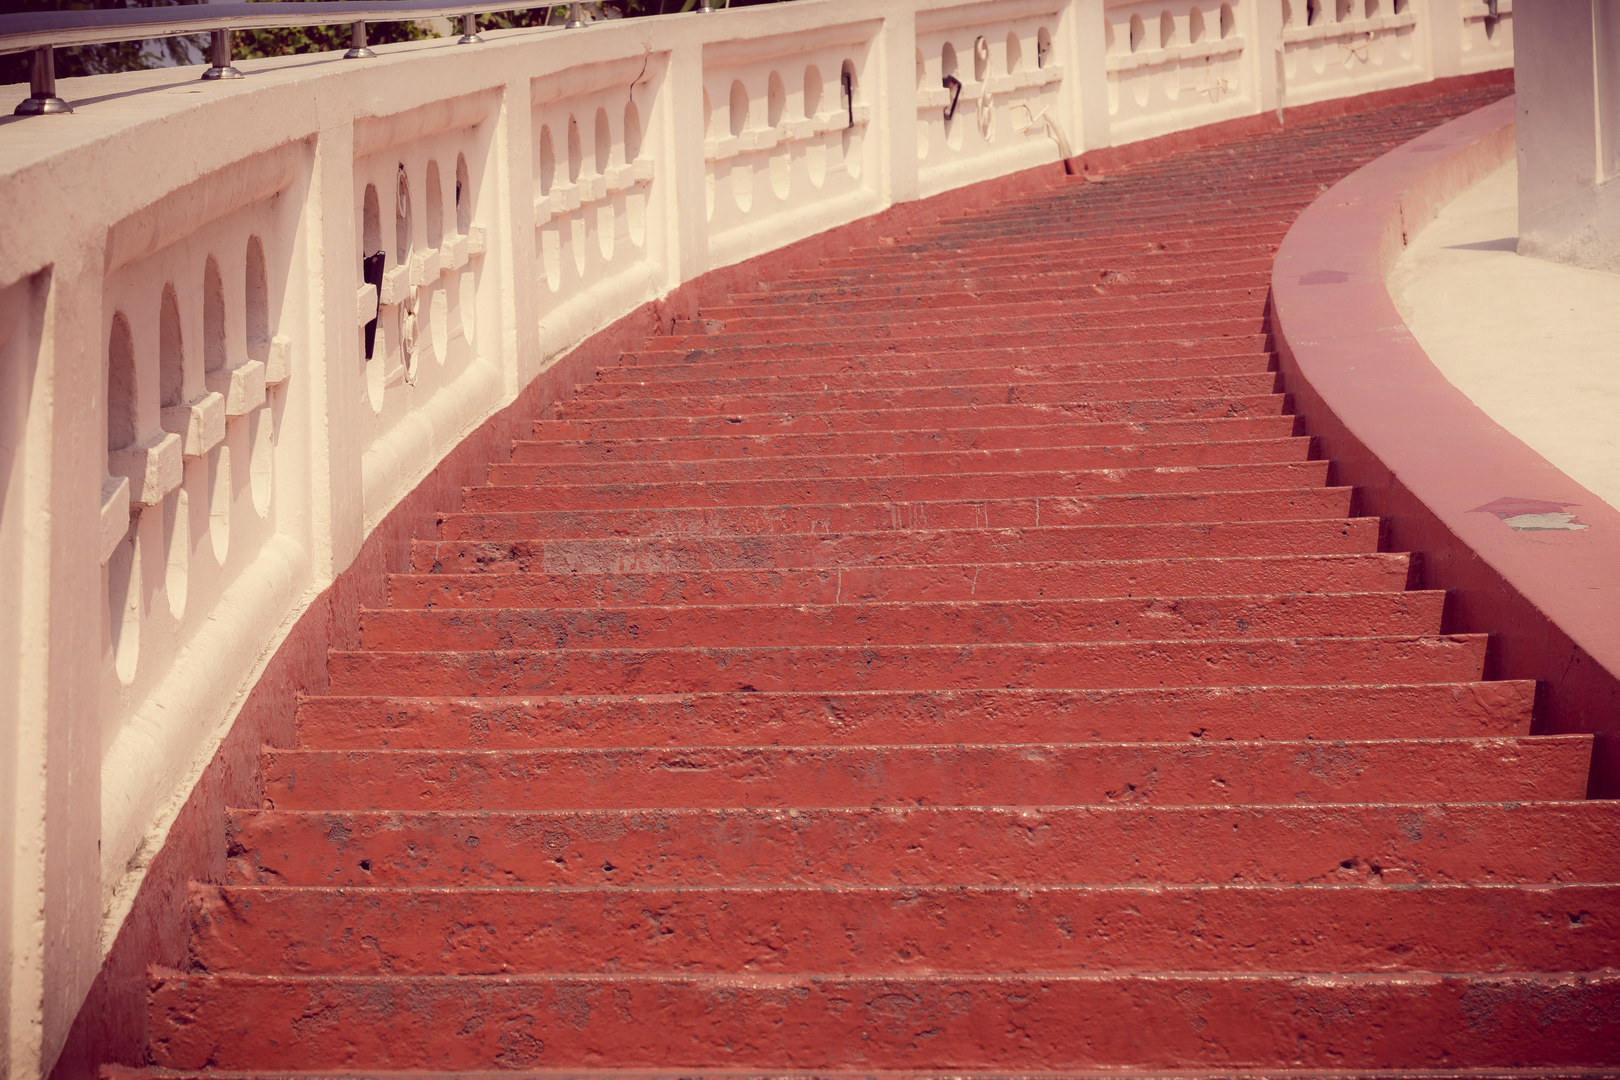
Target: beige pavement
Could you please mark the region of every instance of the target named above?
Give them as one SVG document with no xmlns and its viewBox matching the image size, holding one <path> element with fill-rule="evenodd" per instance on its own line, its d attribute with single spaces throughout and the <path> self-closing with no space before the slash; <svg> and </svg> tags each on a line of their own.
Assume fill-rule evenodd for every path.
<svg viewBox="0 0 1620 1080">
<path fill-rule="evenodd" d="M 1389 292 L 1418 340 L 1445 376 L 1491 417 L 1611 505 L 1620 507 L 1620 276 L 1517 255 L 1517 168 L 1511 161 L 1454 200 L 1414 238 L 1389 275 Z"/>
</svg>

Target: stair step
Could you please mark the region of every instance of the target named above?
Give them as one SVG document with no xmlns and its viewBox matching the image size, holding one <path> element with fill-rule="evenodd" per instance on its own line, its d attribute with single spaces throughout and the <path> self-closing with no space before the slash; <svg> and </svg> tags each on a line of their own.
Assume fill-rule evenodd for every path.
<svg viewBox="0 0 1620 1080">
<path fill-rule="evenodd" d="M 1102 806 L 596 810 L 455 812 L 234 810 L 227 817 L 234 882 L 334 887 L 627 886 L 805 885 L 822 887 L 1113 884 L 1563 884 L 1612 882 L 1620 871 L 1620 806 L 1606 802 L 1578 802 L 1221 806 Z"/>
<path fill-rule="evenodd" d="M 879 430 L 831 433 L 793 433 L 739 435 L 721 432 L 709 436 L 576 441 L 536 440 L 514 443 L 515 453 L 533 444 L 533 453 L 551 462 L 648 460 L 658 461 L 836 454 L 930 453 L 1012 450 L 1035 451 L 1047 448 L 1262 441 L 1289 438 L 1300 434 L 1298 417 L 1282 414 L 1252 417 L 1089 424 L 1050 424 L 1038 426 L 962 427 L 921 430 Z"/>
<path fill-rule="evenodd" d="M 707 394 L 700 396 L 665 396 L 654 386 L 645 395 L 617 397 L 581 396 L 553 405 L 553 415 L 560 420 L 605 419 L 627 417 L 731 415 L 806 411 L 858 411 L 875 408 L 902 409 L 960 408 L 982 405 L 1046 404 L 1192 400 L 1255 397 L 1277 392 L 1278 375 L 1264 370 L 1247 374 L 1124 380 L 1099 380 L 1070 383 L 1005 382 L 985 385 L 897 387 L 864 390 L 785 392 L 758 394 Z"/>
<path fill-rule="evenodd" d="M 880 502 L 917 503 L 939 500 L 1057 497 L 1115 494 L 1141 495 L 1172 492 L 1237 492 L 1318 487 L 1327 483 L 1328 461 L 1285 461 L 1279 462 L 1116 468 L 1066 471 L 993 472 L 956 475 L 845 476 L 691 481 L 677 480 L 567 485 L 544 482 L 544 465 L 491 464 L 487 490 L 507 486 L 518 490 L 501 494 L 504 506 L 529 510 L 590 510 L 594 509 L 773 506 Z M 466 499 L 467 509 L 486 509 L 485 500 Z"/>
<path fill-rule="evenodd" d="M 899 453 L 840 453 L 805 455 L 783 454 L 739 460 L 729 458 L 663 461 L 561 462 L 551 460 L 551 444 L 529 441 L 514 443 L 512 465 L 544 465 L 551 483 L 631 483 L 665 480 L 747 479 L 785 477 L 932 475 L 987 472 L 1014 473 L 1044 471 L 1296 462 L 1308 458 L 1313 440 L 1299 435 L 1286 438 L 1182 443 L 1137 443 L 1108 446 L 1041 447 Z"/>
<path fill-rule="evenodd" d="M 663 648 L 744 648 L 797 645 L 868 645 L 1119 642 L 1188 639 L 1431 634 L 1439 632 L 1445 593 L 1427 592 L 1116 598 L 1073 598 L 1011 601 L 879 602 L 821 605 L 782 604 L 557 608 L 401 609 L 362 610 L 360 620 L 360 646 L 378 652 L 433 651 L 452 639 L 463 650 Z"/>
<path fill-rule="evenodd" d="M 1264 353 L 1235 353 L 1225 356 L 1188 360 L 1167 358 L 1076 361 L 1065 364 L 1006 364 L 965 368 L 880 365 L 865 357 L 859 365 L 842 358 L 807 357 L 789 362 L 686 363 L 665 368 L 611 367 L 597 370 L 595 382 L 576 386 L 576 398 L 597 399 L 661 395 L 690 396 L 829 391 L 845 392 L 878 389 L 992 385 L 1028 387 L 1037 384 L 1243 376 L 1270 371 L 1272 359 Z"/>
<path fill-rule="evenodd" d="M 1592 736 L 1537 737 L 1481 740 L 1443 739 L 1338 742 L 1222 742 L 856 746 L 693 747 L 529 750 L 268 750 L 262 755 L 265 807 L 282 810 L 361 810 L 372 807 L 433 811 L 802 807 L 1040 805 L 1059 797 L 1067 805 L 1319 804 L 1444 800 L 1460 788 L 1479 801 L 1540 800 L 1579 801 L 1585 794 Z"/>
<path fill-rule="evenodd" d="M 539 541 L 414 541 L 411 568 L 422 573 L 658 573 L 736 569 L 851 568 L 880 566 L 1228 557 L 1237 556 L 1372 553 L 1378 547 L 1379 519 L 1351 518 L 1311 520 L 931 530 L 922 528 L 837 534 L 802 533 L 745 537 L 564 539 Z M 528 489 L 476 489 L 467 494 L 490 493 L 478 501 L 485 510 L 518 509 Z"/>
<path fill-rule="evenodd" d="M 325 697 L 305 699 L 297 709 L 298 746 L 331 749 L 395 749 L 667 746 L 858 745 L 882 740 L 943 743 L 978 741 L 1205 741 L 1519 736 L 1528 734 L 1535 684 L 1528 681 L 1415 684 L 1114 689 L 1107 692 L 1003 689 L 907 692 L 790 692 L 584 697 Z"/>
<path fill-rule="evenodd" d="M 242 974 L 443 976 L 559 974 L 872 975 L 888 976 L 1147 971 L 1268 972 L 1570 971 L 1620 967 L 1620 887 L 1612 885 L 1516 886 L 1434 884 L 1386 890 L 1359 885 L 841 888 L 322 889 L 232 885 L 192 885 L 192 957 L 204 970 Z"/>
<path fill-rule="evenodd" d="M 401 652 L 331 651 L 328 663 L 330 693 L 377 695 L 405 685 L 427 695 L 586 694 L 865 690 L 976 689 L 1001 686 L 1037 689 L 1115 689 L 1158 686 L 1227 686 L 1392 680 L 1405 682 L 1470 681 L 1481 677 L 1487 635 L 1259 638 L 1036 644 L 993 644 L 577 649 Z"/>
<path fill-rule="evenodd" d="M 730 347 L 710 337 L 695 338 L 685 351 L 664 349 L 626 351 L 620 354 L 618 368 L 678 370 L 681 365 L 707 363 L 778 363 L 811 360 L 864 365 L 873 369 L 912 370 L 1029 364 L 1066 364 L 1229 356 L 1268 351 L 1268 336 L 1255 332 L 1234 336 L 1169 341 L 1134 339 L 1128 336 L 1109 341 L 1086 342 L 1067 340 L 1054 344 L 1019 344 L 999 339 L 969 344 L 927 339 L 897 339 L 874 343 L 867 339 L 838 343 L 819 343 L 811 349 L 798 342 Z"/>
<path fill-rule="evenodd" d="M 1117 401 L 984 405 L 881 409 L 815 411 L 792 414 L 762 413 L 717 413 L 683 416 L 559 419 L 538 421 L 534 430 L 538 438 L 599 441 L 625 437 L 642 438 L 729 434 L 736 435 L 774 435 L 806 432 L 845 433 L 930 428 L 972 428 L 1058 424 L 1144 423 L 1175 420 L 1208 420 L 1281 415 L 1287 411 L 1286 395 L 1268 393 L 1246 397 L 1189 398 Z"/>
<path fill-rule="evenodd" d="M 759 603 L 820 604 L 920 601 L 1000 601 L 1081 596 L 1215 595 L 1225 593 L 1324 593 L 1401 591 L 1415 576 L 1410 556 L 1390 553 L 1214 558 L 1183 558 L 1106 562 L 1056 562 L 862 566 L 833 569 L 700 570 L 653 573 L 404 574 L 390 576 L 390 605 L 402 608 L 528 608 L 629 607 L 653 604 L 721 605 Z"/>
<path fill-rule="evenodd" d="M 1620 975 L 1234 975 L 1220 974 L 847 977 L 690 976 L 294 977 L 160 973 L 153 976 L 152 1054 L 157 1064 L 175 1067 L 306 1069 L 339 1060 L 352 1069 L 468 1069 L 492 1063 L 514 1070 L 539 1066 L 660 1067 L 721 1063 L 744 1068 L 826 1068 L 850 1060 L 876 1068 L 1216 1067 L 1281 1060 L 1299 1068 L 1386 1067 L 1416 1058 L 1461 1068 L 1503 1060 L 1550 1066 L 1598 1065 L 1612 1056 L 1608 1019 L 1620 1008 Z M 406 1007 L 419 1019 L 408 1025 L 377 1025 L 378 1010 Z M 1538 1023 L 1556 1001 L 1560 1023 Z M 1256 1011 L 1278 1019 L 1257 1025 Z"/>
<path fill-rule="evenodd" d="M 865 532 L 922 527 L 937 529 L 988 527 L 1088 526 L 1186 522 L 1217 522 L 1343 518 L 1351 509 L 1352 489 L 1304 487 L 1284 490 L 1163 492 L 1148 494 L 907 501 L 870 501 L 859 503 L 645 507 L 626 509 L 504 511 L 442 515 L 438 534 L 441 540 L 530 540 L 597 537 L 710 536 Z"/>
</svg>

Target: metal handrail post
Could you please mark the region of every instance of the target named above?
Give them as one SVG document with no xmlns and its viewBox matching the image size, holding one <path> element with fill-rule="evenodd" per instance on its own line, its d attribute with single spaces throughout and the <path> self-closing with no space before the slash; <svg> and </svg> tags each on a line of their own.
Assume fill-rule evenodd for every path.
<svg viewBox="0 0 1620 1080">
<path fill-rule="evenodd" d="M 232 65 L 232 49 L 229 29 L 211 30 L 211 66 L 201 74 L 201 79 L 207 81 L 240 79 L 244 77 L 243 73 Z"/>
<path fill-rule="evenodd" d="M 462 45 L 482 43 L 483 38 L 477 33 L 476 16 L 472 14 L 463 16 L 462 23 L 463 33 L 457 43 Z"/>
<path fill-rule="evenodd" d="M 351 31 L 351 47 L 344 55 L 344 59 L 374 58 L 376 54 L 367 45 L 367 38 L 366 21 L 357 21 L 352 24 Z"/>
<path fill-rule="evenodd" d="M 31 95 L 14 109 L 14 115 L 72 114 L 73 110 L 61 97 L 57 96 L 54 66 L 54 45 L 42 45 L 34 49 L 31 64 Z"/>
</svg>

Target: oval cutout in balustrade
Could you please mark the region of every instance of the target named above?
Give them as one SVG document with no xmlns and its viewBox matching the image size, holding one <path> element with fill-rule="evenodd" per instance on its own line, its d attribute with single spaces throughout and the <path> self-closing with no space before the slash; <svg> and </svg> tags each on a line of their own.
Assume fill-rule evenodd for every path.
<svg viewBox="0 0 1620 1080">
<path fill-rule="evenodd" d="M 738 80 L 731 83 L 729 103 L 729 129 L 732 136 L 739 136 L 748 128 L 750 101 L 746 86 Z"/>
<path fill-rule="evenodd" d="M 168 408 L 184 404 L 184 355 L 181 323 L 176 292 L 172 283 L 166 283 L 162 293 L 159 324 L 159 386 L 161 407 Z"/>
<path fill-rule="evenodd" d="M 853 60 L 845 59 L 840 69 L 841 109 L 845 116 L 847 125 L 841 132 L 843 163 L 845 170 L 852 179 L 859 180 L 861 173 L 861 141 L 855 129 L 855 111 L 858 89 L 858 78 Z"/>
<path fill-rule="evenodd" d="M 539 136 L 537 177 L 542 197 L 550 195 L 556 177 L 556 156 L 552 137 L 549 127 L 543 125 Z"/>
<path fill-rule="evenodd" d="M 1021 40 L 1014 30 L 1008 33 L 1006 40 L 1006 50 L 1005 67 L 1008 74 L 1016 73 L 1022 67 L 1022 49 Z"/>
<path fill-rule="evenodd" d="M 1042 69 L 1047 67 L 1050 61 L 1052 49 L 1051 34 L 1045 26 L 1039 28 L 1037 36 L 1037 68 Z M 1112 51 L 1112 28 L 1105 20 L 1109 49 L 1108 51 Z"/>
<path fill-rule="evenodd" d="M 264 246 L 259 236 L 250 234 L 245 251 L 244 308 L 245 316 L 245 345 L 248 359 L 268 362 L 272 335 L 270 323 L 268 279 Z M 375 190 L 367 186 L 372 202 L 375 203 Z"/>
<path fill-rule="evenodd" d="M 638 109 L 634 101 L 628 101 L 625 107 L 623 120 L 624 128 L 624 155 L 627 163 L 632 163 L 640 158 L 643 144 L 643 131 Z"/>
<path fill-rule="evenodd" d="M 431 249 L 438 249 L 443 243 L 443 219 L 444 202 L 439 168 L 436 160 L 430 159 L 427 166 L 426 193 L 426 214 L 427 246 Z"/>
<path fill-rule="evenodd" d="M 469 171 L 464 154 L 457 153 L 455 192 L 455 201 L 457 232 L 465 236 L 470 230 L 472 218 L 472 195 Z"/>
<path fill-rule="evenodd" d="M 120 311 L 114 313 L 109 339 L 107 389 L 107 447 L 109 451 L 120 450 L 137 442 L 137 385 L 134 342 L 127 317 Z"/>
<path fill-rule="evenodd" d="M 138 666 L 142 583 L 140 542 L 137 516 L 136 524 L 114 550 L 108 562 L 108 598 L 109 640 L 116 676 L 121 684 L 127 685 L 134 681 Z"/>
<path fill-rule="evenodd" d="M 1194 7 L 1189 10 L 1188 23 L 1188 39 L 1192 44 L 1202 41 L 1206 31 L 1205 21 L 1202 11 L 1198 7 Z"/>
<path fill-rule="evenodd" d="M 815 65 L 808 65 L 805 70 L 803 84 L 803 114 L 806 119 L 812 119 L 819 115 L 823 91 L 823 82 L 821 73 Z M 919 50 L 918 55 L 919 66 L 921 63 L 921 54 Z"/>
<path fill-rule="evenodd" d="M 593 143 L 595 172 L 599 175 L 606 175 L 612 163 L 613 153 L 613 141 L 610 122 L 605 108 L 598 107 L 594 120 Z"/>
<path fill-rule="evenodd" d="M 1222 39 L 1228 38 L 1235 29 L 1235 18 L 1233 10 L 1229 3 L 1222 3 L 1220 10 L 1220 35 Z"/>
<path fill-rule="evenodd" d="M 1168 48 L 1176 40 L 1177 30 L 1175 18 L 1168 10 L 1161 13 L 1159 29 L 1159 40 L 1161 48 Z"/>
<path fill-rule="evenodd" d="M 396 265 L 405 265 L 412 245 L 411 198 L 408 177 L 405 165 L 402 161 L 398 166 L 396 186 L 395 261 Z"/>
<path fill-rule="evenodd" d="M 583 158 L 582 139 L 577 118 L 570 114 L 567 126 L 567 165 L 568 183 L 573 184 L 578 182 L 583 166 Z"/>
<path fill-rule="evenodd" d="M 261 518 L 267 517 L 271 507 L 271 497 L 273 489 L 274 439 L 275 422 L 271 408 L 262 408 L 254 411 L 248 419 L 248 430 L 250 465 L 250 491 L 252 504 L 257 515 Z"/>
<path fill-rule="evenodd" d="M 207 480 L 209 515 L 209 534 L 212 550 L 217 564 L 223 566 L 227 558 L 229 546 L 232 491 L 231 476 L 231 451 L 229 445 L 221 444 L 215 452 L 207 458 Z"/>
<path fill-rule="evenodd" d="M 223 370 L 227 365 L 227 353 L 224 288 L 217 260 L 211 253 L 205 260 L 203 300 L 203 347 L 204 369 L 207 373 Z M 171 404 L 185 403 L 177 400 Z M 172 403 L 166 402 L 166 407 Z"/>
<path fill-rule="evenodd" d="M 187 491 L 183 486 L 164 498 L 162 508 L 162 539 L 165 568 L 163 585 L 170 613 L 177 621 L 183 617 L 187 601 L 189 558 L 189 501 Z"/>
<path fill-rule="evenodd" d="M 1335 11 L 1335 21 L 1341 23 L 1351 21 L 1353 17 L 1353 0 L 1336 0 Z"/>
<path fill-rule="evenodd" d="M 1139 14 L 1132 14 L 1129 29 L 1129 44 L 1130 52 L 1134 54 L 1139 51 L 1142 44 L 1145 39 L 1145 24 Z"/>
</svg>

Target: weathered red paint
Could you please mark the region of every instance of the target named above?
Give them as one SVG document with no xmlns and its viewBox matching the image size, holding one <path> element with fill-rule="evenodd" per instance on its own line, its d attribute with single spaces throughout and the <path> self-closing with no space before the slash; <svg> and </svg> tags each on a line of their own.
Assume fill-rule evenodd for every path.
<svg viewBox="0 0 1620 1080">
<path fill-rule="evenodd" d="M 296 707 L 296 738 L 263 750 L 252 796 L 226 816 L 225 866 L 189 891 L 189 951 L 151 969 L 149 1064 L 187 1074 L 531 1071 L 548 1075 L 894 1071 L 1253 1076 L 1536 1067 L 1539 1077 L 1612 1067 L 1620 1002 L 1620 805 L 1583 801 L 1591 739 L 1530 737 L 1535 683 L 1483 680 L 1487 637 L 1453 634 L 1421 558 L 1390 550 L 1278 394 L 1261 305 L 1274 242 L 1321 184 L 1490 94 L 1477 91 L 1109 176 L 1101 184 L 1007 183 L 964 218 L 900 215 L 717 277 L 658 314 L 658 336 L 630 326 L 547 385 L 567 406 L 530 399 L 477 442 L 488 469 L 461 458 L 380 539 L 317 685 Z"/>
</svg>

